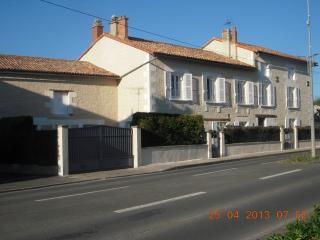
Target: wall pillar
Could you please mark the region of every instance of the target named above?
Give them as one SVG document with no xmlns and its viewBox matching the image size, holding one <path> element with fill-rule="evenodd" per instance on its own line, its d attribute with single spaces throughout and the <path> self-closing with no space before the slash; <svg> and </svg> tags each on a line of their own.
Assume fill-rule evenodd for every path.
<svg viewBox="0 0 320 240">
<path fill-rule="evenodd" d="M 299 148 L 299 144 L 298 131 L 298 126 L 294 126 L 294 149 L 298 149 Z"/>
<path fill-rule="evenodd" d="M 282 152 L 284 149 L 285 142 L 285 138 L 284 127 L 282 126 L 280 126 L 280 141 L 281 147 L 280 148 Z"/>
<path fill-rule="evenodd" d="M 141 129 L 136 126 L 133 126 L 132 129 L 132 144 L 133 162 L 133 168 L 137 168 L 139 167 L 139 163 L 141 163 Z"/>
<path fill-rule="evenodd" d="M 220 131 L 219 134 L 219 141 L 220 141 L 219 145 L 220 149 L 219 148 L 220 152 L 220 157 L 222 157 L 226 155 L 225 146 L 225 135 L 224 131 Z"/>
<path fill-rule="evenodd" d="M 69 174 L 69 162 L 68 143 L 68 127 L 66 126 L 59 125 L 57 129 L 58 153 L 58 175 L 61 176 L 65 176 Z"/>
<path fill-rule="evenodd" d="M 208 151 L 207 155 L 208 159 L 212 158 L 212 133 L 213 132 L 209 131 L 207 133 L 207 145 Z"/>
</svg>

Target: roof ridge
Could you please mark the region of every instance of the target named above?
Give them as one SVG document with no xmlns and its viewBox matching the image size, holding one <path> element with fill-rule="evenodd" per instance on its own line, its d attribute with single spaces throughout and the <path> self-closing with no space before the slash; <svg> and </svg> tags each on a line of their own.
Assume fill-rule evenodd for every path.
<svg viewBox="0 0 320 240">
<path fill-rule="evenodd" d="M 34 56 L 20 55 L 10 54 L 6 54 L 0 53 L 0 57 L 17 57 L 24 58 L 37 59 L 35 58 L 40 59 L 44 59 L 48 60 L 61 61 L 76 62 L 80 62 L 79 60 L 73 59 L 56 58 L 45 57 L 39 56 Z"/>
</svg>

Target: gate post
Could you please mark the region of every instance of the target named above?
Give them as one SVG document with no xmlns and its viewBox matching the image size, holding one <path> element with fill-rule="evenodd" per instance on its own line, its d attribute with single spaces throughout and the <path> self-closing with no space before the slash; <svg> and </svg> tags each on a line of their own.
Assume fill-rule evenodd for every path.
<svg viewBox="0 0 320 240">
<path fill-rule="evenodd" d="M 132 144 L 133 162 L 133 168 L 137 168 L 139 167 L 139 163 L 141 163 L 141 129 L 136 126 L 133 126 L 132 129 Z"/>
<path fill-rule="evenodd" d="M 220 150 L 220 157 L 222 157 L 226 155 L 225 146 L 225 134 L 223 130 L 219 132 L 219 138 L 220 144 L 219 142 Z"/>
<path fill-rule="evenodd" d="M 280 143 L 281 145 L 280 148 L 282 152 L 284 149 L 285 142 L 285 138 L 284 127 L 282 126 L 280 126 Z"/>
<path fill-rule="evenodd" d="M 208 147 L 207 157 L 208 159 L 212 158 L 212 133 L 213 132 L 209 131 L 207 133 L 207 149 Z"/>
<path fill-rule="evenodd" d="M 61 176 L 65 176 L 69 174 L 69 163 L 68 144 L 68 127 L 66 126 L 59 125 L 57 129 L 58 153 L 58 175 Z"/>
<path fill-rule="evenodd" d="M 299 147 L 298 131 L 298 126 L 294 126 L 294 149 L 298 149 Z"/>
</svg>

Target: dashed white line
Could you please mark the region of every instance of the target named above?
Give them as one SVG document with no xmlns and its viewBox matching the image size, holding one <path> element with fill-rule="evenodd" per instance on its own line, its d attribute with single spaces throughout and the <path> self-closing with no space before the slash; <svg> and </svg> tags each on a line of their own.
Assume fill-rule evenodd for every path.
<svg viewBox="0 0 320 240">
<path fill-rule="evenodd" d="M 153 206 L 162 204 L 171 202 L 180 200 L 197 196 L 204 194 L 206 194 L 206 192 L 195 192 L 197 193 L 193 193 L 176 197 L 159 201 L 152 202 L 150 203 L 140 205 L 131 207 L 118 210 L 114 211 L 116 213 L 122 213 L 136 210 Z"/>
<path fill-rule="evenodd" d="M 237 168 L 230 168 L 228 169 L 219 170 L 215 171 L 209 172 L 197 174 L 193 175 L 194 177 L 206 175 L 218 173 L 223 172 L 234 170 L 239 169 Z"/>
<path fill-rule="evenodd" d="M 303 170 L 301 169 L 295 169 L 295 170 L 283 172 L 276 174 L 263 177 L 262 177 L 258 179 L 264 180 L 280 176 L 293 173 L 298 172 Z"/>
<path fill-rule="evenodd" d="M 68 195 L 59 196 L 50 198 L 47 198 L 35 200 L 36 202 L 40 202 L 52 200 L 65 198 L 79 196 L 90 194 L 94 194 L 95 193 L 111 191 L 116 190 L 127 188 L 130 186 L 121 186 L 123 187 L 119 187 L 113 188 L 105 189 L 93 191 L 81 193 Z"/>
<path fill-rule="evenodd" d="M 273 164 L 272 163 L 274 162 L 264 162 L 266 163 L 261 163 L 261 165 Z"/>
</svg>

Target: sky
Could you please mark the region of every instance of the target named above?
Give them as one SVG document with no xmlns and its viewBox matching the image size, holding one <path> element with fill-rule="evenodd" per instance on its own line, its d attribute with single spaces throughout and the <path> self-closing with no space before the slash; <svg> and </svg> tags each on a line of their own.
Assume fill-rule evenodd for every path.
<svg viewBox="0 0 320 240">
<path fill-rule="evenodd" d="M 129 26 L 135 27 L 166 36 L 197 46 L 201 46 L 213 36 L 220 36 L 222 30 L 227 19 L 231 20 L 238 30 L 238 41 L 252 43 L 299 56 L 306 56 L 308 53 L 306 24 L 307 14 L 306 0 L 230 0 L 226 1 L 216 0 L 199 0 L 195 1 L 181 0 L 159 0 L 155 1 L 145 0 L 48 0 L 68 7 L 73 8 L 108 19 L 113 15 L 126 15 L 129 19 Z M 40 0 L 0 0 L 0 27 L 1 31 L 0 40 L 0 54 L 8 54 L 73 59 L 77 59 L 90 44 L 91 40 L 91 28 L 94 18 L 76 13 L 45 3 Z M 320 0 L 310 0 L 311 4 L 312 44 L 313 53 L 320 53 Z M 320 67 L 315 67 L 314 72 L 314 94 L 316 98 L 320 98 Z M 149 34 L 129 29 L 129 35 L 150 39 L 177 43 Z M 108 31 L 108 23 L 104 21 L 105 31 Z M 314 58 L 320 63 L 320 55 Z"/>
</svg>

